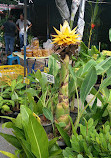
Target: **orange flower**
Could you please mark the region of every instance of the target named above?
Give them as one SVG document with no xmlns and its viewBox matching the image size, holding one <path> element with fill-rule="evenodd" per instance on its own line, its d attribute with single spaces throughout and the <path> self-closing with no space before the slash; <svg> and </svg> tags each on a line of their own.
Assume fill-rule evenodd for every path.
<svg viewBox="0 0 111 158">
<path fill-rule="evenodd" d="M 95 28 L 95 24 L 92 23 L 91 26 L 92 30 L 93 29 Z"/>
</svg>

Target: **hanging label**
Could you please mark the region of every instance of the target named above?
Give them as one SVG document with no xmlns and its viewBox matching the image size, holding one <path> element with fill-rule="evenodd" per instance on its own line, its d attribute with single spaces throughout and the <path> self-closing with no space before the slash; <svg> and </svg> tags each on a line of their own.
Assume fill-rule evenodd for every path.
<svg viewBox="0 0 111 158">
<path fill-rule="evenodd" d="M 52 83 L 56 83 L 55 82 L 54 76 L 46 73 L 42 72 L 46 77 L 48 82 Z"/>
</svg>

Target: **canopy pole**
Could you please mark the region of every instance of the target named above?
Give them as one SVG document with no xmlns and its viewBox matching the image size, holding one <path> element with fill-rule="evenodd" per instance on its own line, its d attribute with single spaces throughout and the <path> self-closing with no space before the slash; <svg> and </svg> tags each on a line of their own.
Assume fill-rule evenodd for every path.
<svg viewBox="0 0 111 158">
<path fill-rule="evenodd" d="M 27 0 L 24 0 L 24 77 L 26 77 L 26 53 L 27 39 L 27 33 L 26 29 L 27 23 Z"/>
</svg>

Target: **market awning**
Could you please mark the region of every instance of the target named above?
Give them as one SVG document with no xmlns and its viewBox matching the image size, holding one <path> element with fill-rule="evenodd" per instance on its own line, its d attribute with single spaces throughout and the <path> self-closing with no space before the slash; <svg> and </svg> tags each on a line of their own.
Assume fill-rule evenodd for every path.
<svg viewBox="0 0 111 158">
<path fill-rule="evenodd" d="M 15 5 L 10 5 L 4 4 L 0 4 L 0 11 L 8 10 L 15 9 L 22 7 L 23 6 Z"/>
</svg>

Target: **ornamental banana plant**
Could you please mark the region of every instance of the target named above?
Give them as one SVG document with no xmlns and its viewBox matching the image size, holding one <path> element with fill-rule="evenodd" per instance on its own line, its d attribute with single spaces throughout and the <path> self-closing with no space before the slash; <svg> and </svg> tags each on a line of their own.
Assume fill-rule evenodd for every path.
<svg viewBox="0 0 111 158">
<path fill-rule="evenodd" d="M 63 25 L 64 26 L 60 25 L 60 31 L 55 28 L 54 28 L 57 34 L 58 35 L 53 35 L 53 43 L 56 44 L 55 47 L 55 53 L 59 53 L 61 62 L 60 80 L 60 84 L 59 97 L 59 101 L 56 108 L 56 123 L 57 123 L 63 127 L 64 127 L 65 130 L 69 130 L 70 128 L 70 123 L 68 115 L 69 115 L 69 102 L 68 91 L 69 73 L 69 63 L 70 57 L 72 54 L 76 55 L 77 50 L 79 43 L 80 45 L 80 40 L 78 40 L 79 34 L 76 34 L 76 31 L 77 27 L 72 30 L 71 30 L 69 25 L 67 21 L 65 21 Z"/>
</svg>

